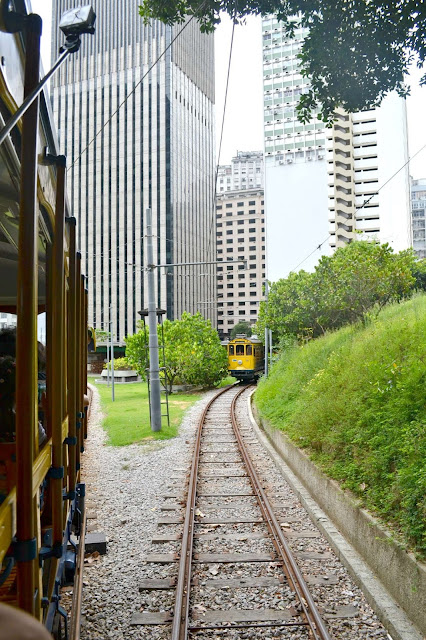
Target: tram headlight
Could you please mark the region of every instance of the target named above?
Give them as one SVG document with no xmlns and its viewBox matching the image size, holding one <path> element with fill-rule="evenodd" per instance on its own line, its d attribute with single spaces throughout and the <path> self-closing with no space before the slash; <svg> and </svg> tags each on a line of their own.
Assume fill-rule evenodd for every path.
<svg viewBox="0 0 426 640">
<path fill-rule="evenodd" d="M 242 365 L 242 360 L 238 360 L 238 365 Z"/>
</svg>

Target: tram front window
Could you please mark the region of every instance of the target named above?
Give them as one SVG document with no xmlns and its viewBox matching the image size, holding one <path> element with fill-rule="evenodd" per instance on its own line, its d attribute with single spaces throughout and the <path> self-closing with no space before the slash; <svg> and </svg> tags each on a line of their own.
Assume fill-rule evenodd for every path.
<svg viewBox="0 0 426 640">
<path fill-rule="evenodd" d="M 229 355 L 234 355 L 234 345 L 230 345 L 229 348 Z"/>
<path fill-rule="evenodd" d="M 247 345 L 246 351 L 246 355 L 249 356 L 253 355 L 252 354 L 252 347 L 251 345 Z"/>
<path fill-rule="evenodd" d="M 244 345 L 236 345 L 236 355 L 244 355 Z"/>
</svg>

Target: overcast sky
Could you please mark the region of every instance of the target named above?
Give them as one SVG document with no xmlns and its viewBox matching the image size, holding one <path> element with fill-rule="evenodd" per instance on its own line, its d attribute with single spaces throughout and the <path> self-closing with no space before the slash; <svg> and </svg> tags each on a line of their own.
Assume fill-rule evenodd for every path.
<svg viewBox="0 0 426 640">
<path fill-rule="evenodd" d="M 220 164 L 230 163 L 232 156 L 239 150 L 263 150 L 263 105 L 262 82 L 262 47 L 260 18 L 250 16 L 244 25 L 236 26 L 235 31 L 222 147 L 219 160 Z M 216 31 L 215 39 L 216 61 L 216 130 L 217 154 L 219 144 L 231 39 L 232 25 L 230 20 L 225 18 Z M 426 120 L 424 116 L 426 104 L 426 88 L 418 85 L 420 73 L 416 68 L 408 80 L 412 87 L 412 96 L 407 100 L 410 156 L 417 152 L 426 142 Z M 39 13 L 43 19 L 42 56 L 45 70 L 50 69 L 51 4 L 50 0 L 32 0 L 33 11 Z M 415 178 L 426 178 L 426 148 L 411 162 L 410 173 Z"/>
</svg>

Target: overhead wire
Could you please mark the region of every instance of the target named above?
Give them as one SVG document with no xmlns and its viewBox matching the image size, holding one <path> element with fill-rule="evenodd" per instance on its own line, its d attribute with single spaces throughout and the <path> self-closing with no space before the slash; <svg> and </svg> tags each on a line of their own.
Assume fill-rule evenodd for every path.
<svg viewBox="0 0 426 640">
<path fill-rule="evenodd" d="M 228 60 L 227 76 L 225 88 L 225 92 L 220 136 L 214 181 L 213 210 L 213 214 L 208 234 L 207 255 L 209 255 L 212 243 L 213 227 L 215 227 L 216 217 L 216 208 L 217 186 L 218 173 L 222 146 L 227 103 L 229 87 L 230 74 L 232 59 L 233 48 L 235 29 L 235 21 L 233 21 L 232 26 L 230 48 Z M 208 295 L 212 296 L 212 290 L 207 282 Z"/>
<path fill-rule="evenodd" d="M 408 158 L 408 160 L 393 174 L 368 198 L 359 206 L 355 206 L 356 211 L 360 211 L 388 184 L 422 151 L 426 148 L 426 143 L 414 154 Z M 294 272 L 307 260 L 318 250 L 320 250 L 322 246 L 332 235 L 331 232 L 327 237 L 310 252 L 296 267 L 292 268 L 290 272 Z"/>
</svg>

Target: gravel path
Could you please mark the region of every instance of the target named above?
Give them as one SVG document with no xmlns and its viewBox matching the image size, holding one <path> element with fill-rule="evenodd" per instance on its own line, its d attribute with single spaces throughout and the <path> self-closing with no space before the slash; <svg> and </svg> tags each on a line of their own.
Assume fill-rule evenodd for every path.
<svg viewBox="0 0 426 640">
<path fill-rule="evenodd" d="M 105 533 L 108 540 L 108 554 L 85 563 L 84 577 L 81 639 L 86 640 L 112 638 L 116 640 L 147 637 L 147 629 L 130 627 L 131 614 L 140 610 L 140 596 L 138 588 L 141 577 L 142 558 L 151 550 L 151 538 L 155 531 L 159 505 L 170 481 L 170 474 L 185 476 L 183 472 L 173 470 L 188 468 L 194 430 L 209 393 L 191 408 L 185 417 L 178 437 L 174 439 L 120 447 L 112 447 L 105 444 L 106 436 L 101 426 L 102 418 L 98 391 L 94 389 L 89 429 L 89 435 L 83 460 L 83 480 L 86 484 L 88 512 L 96 512 L 96 529 Z M 89 520 L 89 526 L 93 526 L 93 520 Z"/>
<path fill-rule="evenodd" d="M 159 509 L 165 503 L 164 494 L 170 493 L 170 484 L 176 488 L 175 494 L 182 494 L 192 451 L 193 434 L 204 406 L 214 393 L 210 391 L 187 413 L 177 438 L 163 442 L 155 442 L 118 448 L 106 446 L 98 395 L 95 388 L 93 399 L 86 452 L 83 459 L 83 471 L 89 512 L 96 512 L 96 520 L 89 519 L 89 526 L 105 533 L 108 539 L 108 552 L 106 556 L 90 559 L 85 563 L 81 640 L 92 640 L 96 638 L 120 640 L 127 638 L 161 640 L 169 636 L 168 627 L 130 627 L 131 615 L 143 609 L 151 611 L 170 611 L 170 594 L 163 592 L 139 592 L 140 579 L 175 575 L 176 565 L 147 565 L 143 559 L 149 552 L 170 553 L 179 549 L 179 542 L 152 546 L 151 537 L 158 533 L 157 518 L 172 515 Z M 326 552 L 326 567 L 311 559 L 302 560 L 303 569 L 311 574 L 327 574 L 338 576 L 338 583 L 334 588 L 319 586 L 313 589 L 316 601 L 328 600 L 324 612 L 332 614 L 336 605 L 356 604 L 358 611 L 357 617 L 344 620 L 328 620 L 334 638 L 351 639 L 387 638 L 386 632 L 325 541 L 316 533 L 316 529 L 300 504 L 287 504 L 286 518 L 290 524 L 282 523 L 290 529 L 290 544 L 296 554 L 306 552 Z M 276 490 L 275 500 L 279 503 L 294 500 L 294 496 L 260 446 L 253 441 L 252 454 L 254 460 L 268 475 L 268 484 Z M 225 608 L 221 592 L 210 593 L 201 575 L 203 567 L 198 568 L 200 582 L 192 595 L 199 602 L 207 601 L 215 608 Z M 262 600 L 268 589 L 257 592 L 237 591 L 233 594 L 237 608 L 265 607 Z M 233 526 L 232 549 L 238 552 L 240 533 L 261 531 L 261 525 L 243 525 Z M 236 636 L 228 630 L 227 634 L 197 634 L 196 638 L 255 638 L 252 630 Z M 264 552 L 265 540 L 252 540 L 252 550 Z M 199 541 L 197 551 L 210 551 L 207 537 Z M 240 498 L 246 510 L 252 510 L 252 498 Z M 167 525 L 167 533 L 181 531 L 181 525 Z M 230 567 L 222 564 L 216 571 L 225 577 Z M 241 401 L 239 413 L 243 421 L 246 403 Z M 303 633 L 293 633 L 285 638 L 303 638 Z M 207 576 L 215 569 L 215 565 L 205 566 Z M 239 478 L 227 478 L 228 491 L 231 480 L 238 485 Z M 268 637 L 284 637 L 278 630 Z M 210 533 L 211 527 L 200 528 L 201 533 Z M 208 510 L 210 501 L 206 499 L 202 507 Z M 266 565 L 267 571 L 276 572 L 273 566 Z M 306 533 L 300 540 L 300 531 Z M 221 513 L 225 517 L 230 511 Z"/>
</svg>

